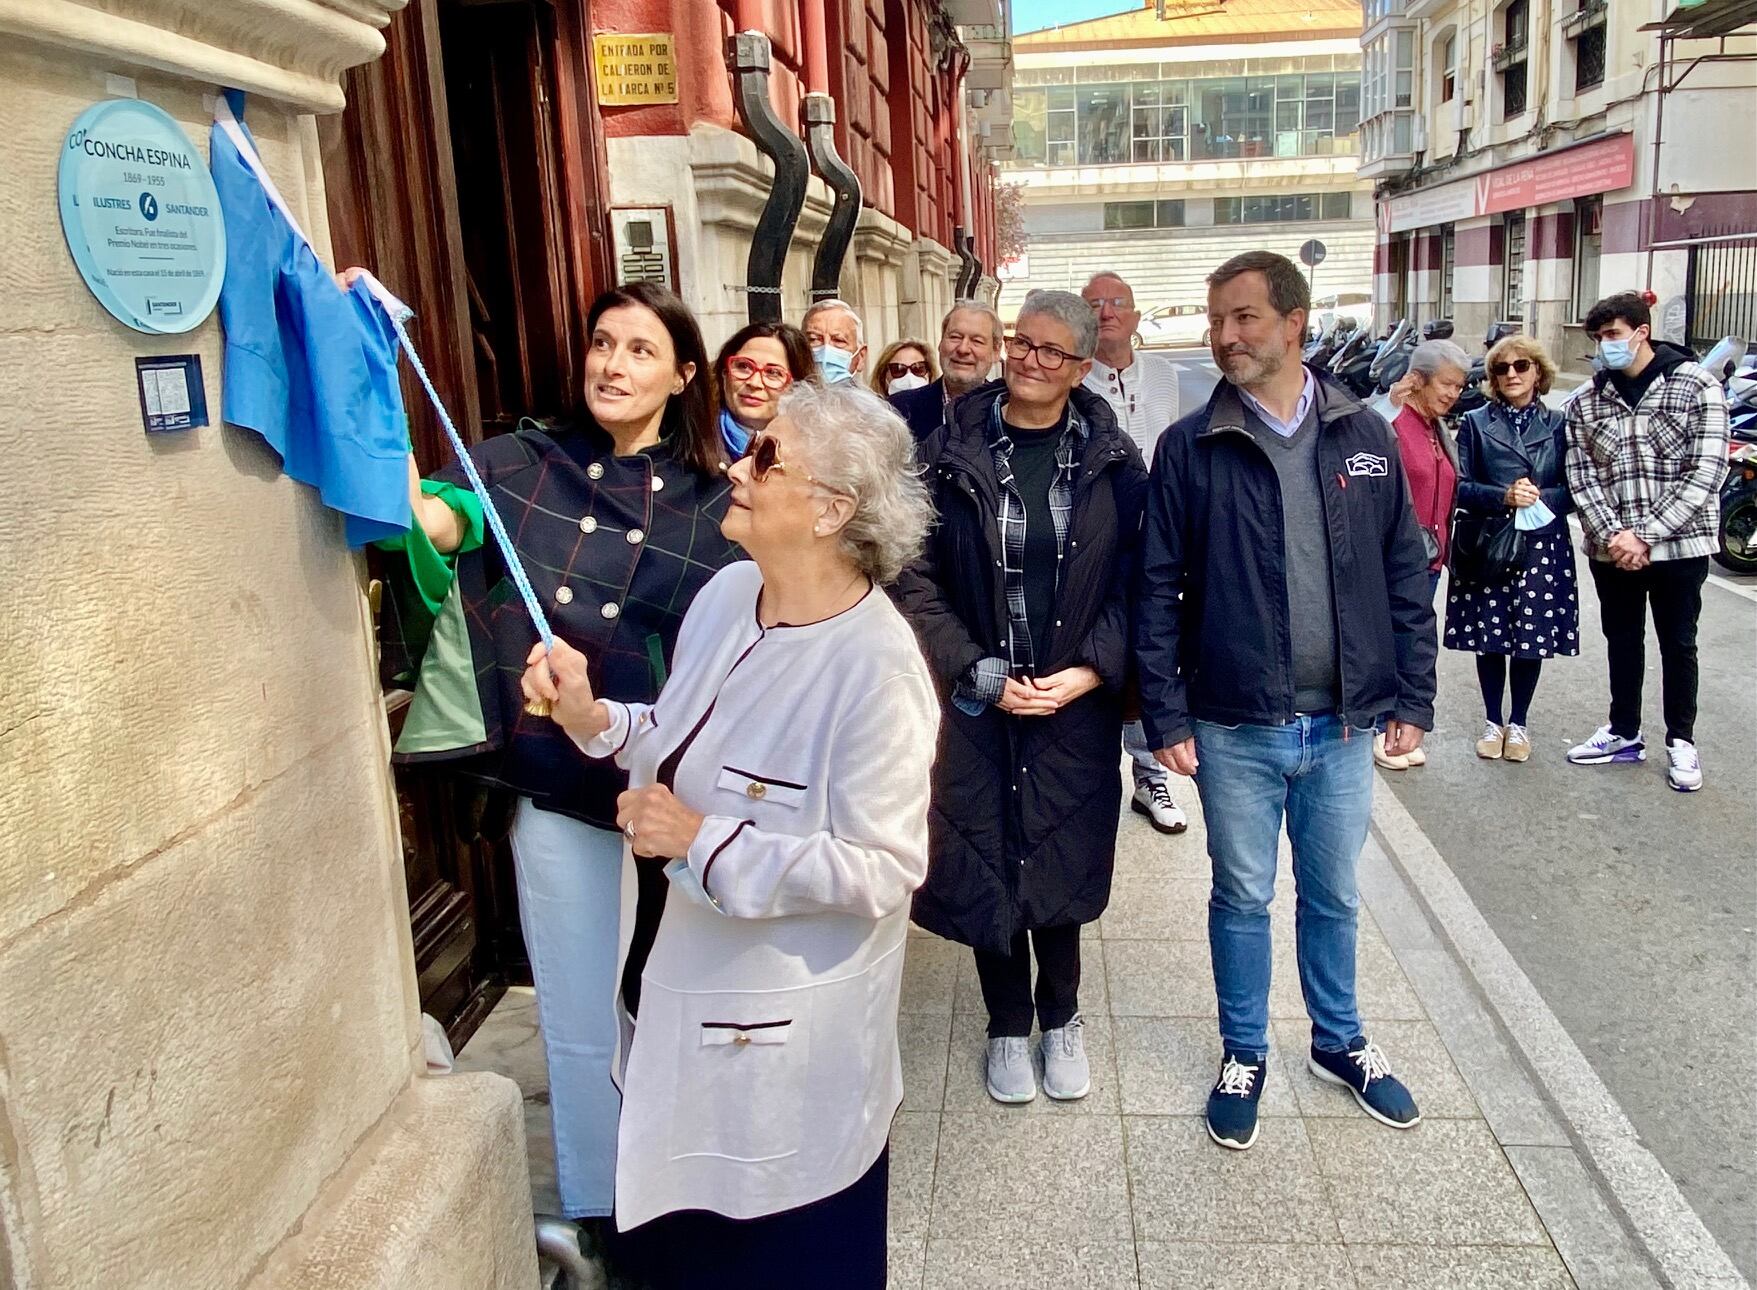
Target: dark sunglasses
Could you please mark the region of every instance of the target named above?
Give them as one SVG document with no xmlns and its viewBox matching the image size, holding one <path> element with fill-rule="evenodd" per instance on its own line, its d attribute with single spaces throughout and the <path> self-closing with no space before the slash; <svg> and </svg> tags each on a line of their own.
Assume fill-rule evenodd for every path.
<svg viewBox="0 0 1757 1290">
<path fill-rule="evenodd" d="M 912 363 L 891 362 L 886 365 L 885 373 L 887 380 L 896 380 L 910 374 L 923 378 L 928 378 L 930 374 L 930 368 L 927 360 L 919 360 Z"/>
<path fill-rule="evenodd" d="M 735 382 L 745 382 L 759 375 L 764 386 L 771 390 L 783 390 L 792 383 L 793 378 L 786 369 L 775 364 L 761 365 L 743 356 L 733 356 L 727 360 L 726 367 L 727 374 Z"/>
<path fill-rule="evenodd" d="M 1497 362 L 1491 365 L 1490 371 L 1493 376 L 1498 378 L 1507 375 L 1509 371 L 1522 375 L 1528 373 L 1534 365 L 1530 359 L 1520 358 L 1510 361 Z"/>
</svg>

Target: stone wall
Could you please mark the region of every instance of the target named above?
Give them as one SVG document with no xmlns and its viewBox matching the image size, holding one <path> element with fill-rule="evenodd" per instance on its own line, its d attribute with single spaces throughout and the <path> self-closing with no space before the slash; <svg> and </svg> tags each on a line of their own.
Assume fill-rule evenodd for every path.
<svg viewBox="0 0 1757 1290">
<path fill-rule="evenodd" d="M 66 128 L 88 104 L 132 88 L 176 117 L 205 155 L 215 81 L 252 88 L 249 121 L 277 183 L 320 247 L 328 238 L 312 110 L 339 107 L 338 72 L 380 50 L 384 5 L 291 6 L 260 0 L 205 7 L 113 0 L 103 7 L 29 0 L 0 7 L 0 78 L 8 102 L 0 195 L 0 468 L 9 503 L 0 510 L 0 658 L 0 1103 L 0 1287 L 436 1286 L 534 1286 L 536 1276 L 517 1089 L 492 1075 L 426 1080 L 397 828 L 360 566 L 339 525 L 251 433 L 220 425 L 222 346 L 217 315 L 186 336 L 150 337 L 122 327 L 87 292 L 64 245 L 56 209 L 56 168 Z M 133 358 L 199 353 L 213 426 L 150 439 L 142 430 Z"/>
</svg>

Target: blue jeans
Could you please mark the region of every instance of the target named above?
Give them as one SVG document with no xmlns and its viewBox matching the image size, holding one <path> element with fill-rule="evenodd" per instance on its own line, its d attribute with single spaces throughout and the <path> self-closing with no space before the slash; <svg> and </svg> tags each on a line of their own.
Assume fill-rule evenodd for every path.
<svg viewBox="0 0 1757 1290">
<path fill-rule="evenodd" d="M 1373 791 L 1372 730 L 1349 729 L 1337 716 L 1302 717 L 1282 726 L 1195 724 L 1199 766 L 1196 777 L 1204 813 L 1212 872 L 1209 931 L 1222 1041 L 1229 1050 L 1266 1055 L 1268 1048 L 1268 1000 L 1271 977 L 1270 902 L 1274 895 L 1278 841 L 1284 818 L 1292 846 L 1296 899 L 1297 964 L 1316 1048 L 1342 1052 L 1361 1032 L 1356 1000 L 1357 859 L 1368 832 Z"/>
<path fill-rule="evenodd" d="M 548 1075 L 559 1194 L 564 1217 L 602 1217 L 612 1213 L 620 1095 L 611 1078 L 619 1025 L 615 1010 L 623 854 L 623 836 L 535 806 L 528 798 L 520 798 L 511 836 L 523 933 L 532 968 Z"/>
</svg>

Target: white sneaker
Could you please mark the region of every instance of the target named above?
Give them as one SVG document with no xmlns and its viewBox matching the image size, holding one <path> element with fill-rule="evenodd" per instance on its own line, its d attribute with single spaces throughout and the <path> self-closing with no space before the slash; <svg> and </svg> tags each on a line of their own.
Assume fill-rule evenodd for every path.
<svg viewBox="0 0 1757 1290">
<path fill-rule="evenodd" d="M 1028 1037 L 1009 1037 L 989 1038 L 986 1065 L 986 1084 L 989 1095 L 997 1101 L 1008 1104 L 1021 1104 L 1033 1101 L 1037 1093 Z"/>
<path fill-rule="evenodd" d="M 1670 740 L 1666 746 L 1669 760 L 1668 781 L 1672 789 L 1683 792 L 1694 792 L 1702 787 L 1703 779 L 1698 751 L 1693 743 L 1680 740 Z"/>
<path fill-rule="evenodd" d="M 1577 765 L 1596 765 L 1614 762 L 1637 762 L 1646 760 L 1645 744 L 1639 732 L 1632 740 L 1615 735 L 1608 724 L 1599 728 L 1590 739 L 1572 748 L 1567 755 L 1567 761 Z"/>
<path fill-rule="evenodd" d="M 1050 1098 L 1065 1101 L 1077 1100 L 1086 1097 L 1090 1090 L 1090 1069 L 1083 1042 L 1082 1017 L 1077 1013 L 1066 1025 L 1043 1032 L 1041 1039 L 1041 1048 L 1044 1064 L 1043 1090 Z"/>
<path fill-rule="evenodd" d="M 1184 812 L 1171 798 L 1166 780 L 1150 780 L 1136 787 L 1131 803 L 1131 810 L 1148 817 L 1154 829 L 1163 834 L 1181 834 L 1187 830 L 1187 818 Z"/>
</svg>

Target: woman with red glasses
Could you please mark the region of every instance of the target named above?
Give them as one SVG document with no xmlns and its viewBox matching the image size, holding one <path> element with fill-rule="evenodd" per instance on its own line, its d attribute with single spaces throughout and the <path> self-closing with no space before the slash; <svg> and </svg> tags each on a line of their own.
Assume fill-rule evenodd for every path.
<svg viewBox="0 0 1757 1290">
<path fill-rule="evenodd" d="M 753 435 L 765 429 L 775 418 L 781 396 L 793 383 L 814 377 L 817 368 L 804 332 L 787 323 L 755 322 L 739 330 L 722 346 L 714 365 L 714 385 L 718 407 L 718 427 L 730 461 L 744 456 Z"/>
<path fill-rule="evenodd" d="M 1528 713 L 1544 658 L 1578 654 L 1578 602 L 1574 558 L 1565 516 L 1572 507 L 1564 470 L 1566 422 L 1562 413 L 1543 404 L 1557 369 L 1541 345 L 1528 335 L 1512 335 L 1498 342 L 1485 356 L 1491 401 L 1462 418 L 1458 434 L 1458 504 L 1462 513 L 1513 520 L 1523 532 L 1523 557 L 1518 571 L 1492 585 L 1449 578 L 1444 643 L 1449 648 L 1475 653 L 1485 710 L 1485 730 L 1475 746 L 1478 757 L 1518 762 L 1529 760 Z"/>
</svg>

